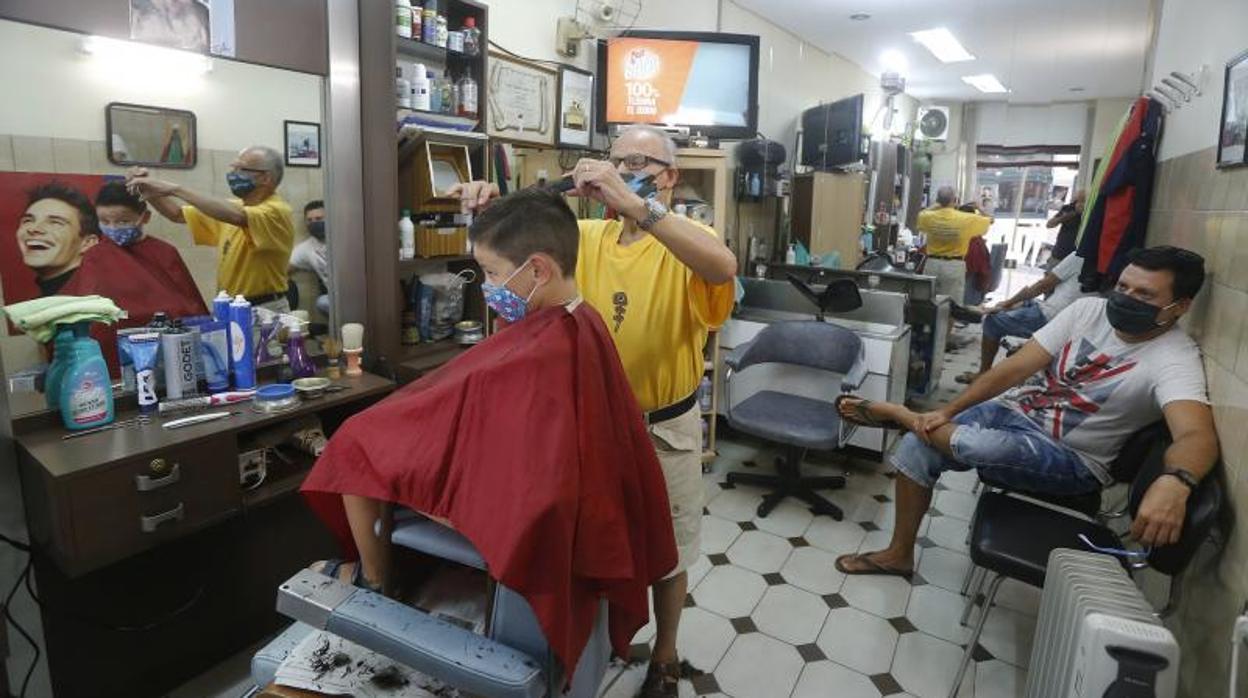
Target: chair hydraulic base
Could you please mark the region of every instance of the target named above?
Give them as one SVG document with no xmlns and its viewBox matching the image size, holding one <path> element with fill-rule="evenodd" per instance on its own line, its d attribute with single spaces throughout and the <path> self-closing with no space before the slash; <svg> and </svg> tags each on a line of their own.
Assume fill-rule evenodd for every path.
<svg viewBox="0 0 1248 698">
<path fill-rule="evenodd" d="M 732 484 L 755 485 L 771 489 L 757 509 L 757 516 L 764 519 L 785 497 L 793 497 L 806 502 L 814 515 L 826 515 L 838 521 L 843 519 L 843 513 L 840 508 L 819 494 L 816 490 L 838 489 L 846 487 L 846 479 L 841 476 L 803 477 L 800 473 L 800 463 L 806 449 L 790 446 L 783 457 L 779 457 L 775 460 L 777 475 L 736 472 L 727 473 L 727 481 Z"/>
</svg>

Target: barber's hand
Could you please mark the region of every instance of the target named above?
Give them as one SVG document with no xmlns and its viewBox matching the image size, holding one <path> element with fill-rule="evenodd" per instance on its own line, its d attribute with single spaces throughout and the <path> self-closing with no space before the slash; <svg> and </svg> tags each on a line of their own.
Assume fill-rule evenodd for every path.
<svg viewBox="0 0 1248 698">
<path fill-rule="evenodd" d="M 572 177 L 576 186 L 575 195 L 587 196 L 604 204 L 608 207 L 635 221 L 645 219 L 648 213 L 643 199 L 631 190 L 621 177 L 616 167 L 605 161 L 594 159 L 582 158 L 568 175 Z"/>
<path fill-rule="evenodd" d="M 1187 486 L 1173 476 L 1163 476 L 1157 478 L 1145 493 L 1131 527 L 1130 532 L 1133 538 L 1146 546 L 1174 544 L 1179 539 L 1186 513 L 1186 503 L 1191 492 Z"/>
<path fill-rule="evenodd" d="M 126 180 L 127 186 L 134 178 L 141 177 L 146 177 L 150 174 L 147 168 L 139 167 L 130 167 L 126 173 Z"/>
<path fill-rule="evenodd" d="M 912 422 L 909 426 L 915 435 L 926 444 L 931 444 L 931 440 L 930 433 L 936 429 L 950 422 L 952 417 L 943 410 L 936 410 L 928 412 L 920 413 L 915 416 Z"/>
<path fill-rule="evenodd" d="M 153 179 L 146 175 L 130 178 L 127 183 L 127 188 L 131 193 L 136 194 L 145 200 L 150 200 L 176 194 L 179 184 L 157 179 Z"/>
<path fill-rule="evenodd" d="M 500 196 L 500 191 L 496 184 L 483 181 L 472 181 L 465 183 L 458 183 L 448 188 L 446 197 L 459 198 L 461 202 L 461 210 L 465 213 L 477 212 L 487 206 L 489 201 Z"/>
</svg>

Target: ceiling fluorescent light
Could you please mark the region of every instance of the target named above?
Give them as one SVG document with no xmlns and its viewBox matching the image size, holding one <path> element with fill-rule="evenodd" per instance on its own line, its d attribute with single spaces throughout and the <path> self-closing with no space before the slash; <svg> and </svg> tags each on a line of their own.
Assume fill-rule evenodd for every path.
<svg viewBox="0 0 1248 698">
<path fill-rule="evenodd" d="M 911 33 L 912 38 L 924 46 L 939 60 L 945 63 L 959 62 L 974 60 L 975 56 L 971 54 L 965 49 L 951 32 L 945 28 L 941 27 Z"/>
<path fill-rule="evenodd" d="M 971 86 L 984 93 L 1005 93 L 1010 91 L 992 74 L 988 73 L 975 75 L 963 76 L 962 81 Z"/>
<path fill-rule="evenodd" d="M 80 46 L 82 52 L 93 57 L 103 64 L 119 71 L 118 75 L 129 75 L 136 71 L 147 77 L 157 73 L 173 77 L 204 74 L 212 70 L 213 64 L 209 56 L 193 52 L 98 36 L 88 36 L 83 39 Z"/>
</svg>

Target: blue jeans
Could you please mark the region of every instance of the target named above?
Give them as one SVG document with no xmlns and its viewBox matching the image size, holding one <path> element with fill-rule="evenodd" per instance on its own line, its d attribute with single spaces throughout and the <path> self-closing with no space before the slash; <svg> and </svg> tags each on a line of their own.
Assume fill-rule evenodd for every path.
<svg viewBox="0 0 1248 698">
<path fill-rule="evenodd" d="M 932 489 L 940 474 L 948 470 L 961 471 L 975 469 L 985 482 L 1009 489 L 1045 494 L 1073 495 L 1100 490 L 1101 483 L 1075 452 L 1052 438 L 1028 418 L 997 400 L 990 400 L 964 411 L 952 419 L 957 426 L 949 439 L 952 459 L 908 433 L 902 438 L 890 459 L 893 466 L 911 480 L 925 488 Z"/>
<path fill-rule="evenodd" d="M 990 314 L 984 317 L 982 324 L 982 332 L 986 338 L 998 340 L 1007 336 L 1030 338 L 1035 331 L 1043 327 L 1047 321 L 1038 303 L 1032 300 L 1027 300 L 1021 305 L 1011 309 Z"/>
</svg>

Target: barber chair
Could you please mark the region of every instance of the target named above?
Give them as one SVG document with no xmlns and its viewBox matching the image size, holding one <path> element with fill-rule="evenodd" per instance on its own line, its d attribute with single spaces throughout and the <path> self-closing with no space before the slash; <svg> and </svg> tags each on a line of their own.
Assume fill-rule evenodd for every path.
<svg viewBox="0 0 1248 698">
<path fill-rule="evenodd" d="M 839 374 L 841 393 L 853 392 L 861 386 L 867 374 L 862 340 L 852 331 L 831 323 L 816 321 L 776 322 L 763 329 L 754 339 L 725 360 L 729 368 L 725 384 L 727 401 L 726 418 L 733 429 L 785 445 L 784 455 L 776 460 L 777 475 L 735 472 L 727 474 L 729 483 L 756 485 L 771 489 L 757 509 L 758 517 L 766 517 L 785 497 L 794 497 L 809 503 L 814 514 L 826 514 L 837 520 L 843 519 L 843 512 L 815 490 L 844 488 L 845 477 L 803 477 L 800 473 L 800 463 L 808 449 L 831 450 L 843 447 L 853 433 L 854 425 L 842 421 L 833 401 L 835 394 L 824 400 L 779 391 L 761 390 L 734 405 L 731 391 L 735 374 L 760 364 L 780 364 Z"/>
<path fill-rule="evenodd" d="M 1057 548 L 1087 549 L 1078 536 L 1085 535 L 1096 547 L 1116 549 L 1124 546 L 1120 536 L 1102 522 L 1053 506 L 1052 497 L 1047 505 L 1021 498 L 1015 493 L 988 490 L 980 498 L 971 524 L 970 555 L 973 565 L 981 570 L 976 588 L 988 583 L 977 622 L 967 642 L 965 652 L 949 696 L 955 698 L 1000 586 L 1009 577 L 1036 587 L 1043 587 L 1049 554 Z M 1189 497 L 1182 531 L 1176 544 L 1153 547 L 1142 561 L 1122 562 L 1131 571 L 1149 567 L 1172 578 L 1171 598 L 1177 586 L 1178 577 L 1221 522 L 1226 492 L 1219 463 Z M 1161 421 L 1133 434 L 1111 469 L 1117 481 L 1130 482 L 1125 516 L 1135 516 L 1146 491 L 1165 469 L 1164 454 L 1170 438 Z M 965 626 L 979 590 L 977 588 L 961 620 Z"/>
<path fill-rule="evenodd" d="M 277 610 L 297 621 L 253 656 L 252 679 L 260 687 L 272 682 L 280 665 L 300 641 L 316 630 L 325 630 L 472 695 L 496 698 L 552 698 L 563 695 L 573 698 L 595 698 L 611 657 L 605 600 L 594 629 L 581 655 L 568 692 L 563 694 L 564 672 L 554 657 L 531 607 L 521 595 L 493 581 L 489 583 L 485 631 L 478 634 L 376 593 L 348 585 L 309 570 L 302 570 L 278 588 Z M 391 525 L 385 518 L 379 524 L 383 537 L 389 528 L 391 544 L 434 558 L 488 572 L 484 561 L 471 543 L 458 532 L 417 514 L 402 511 Z"/>
</svg>

